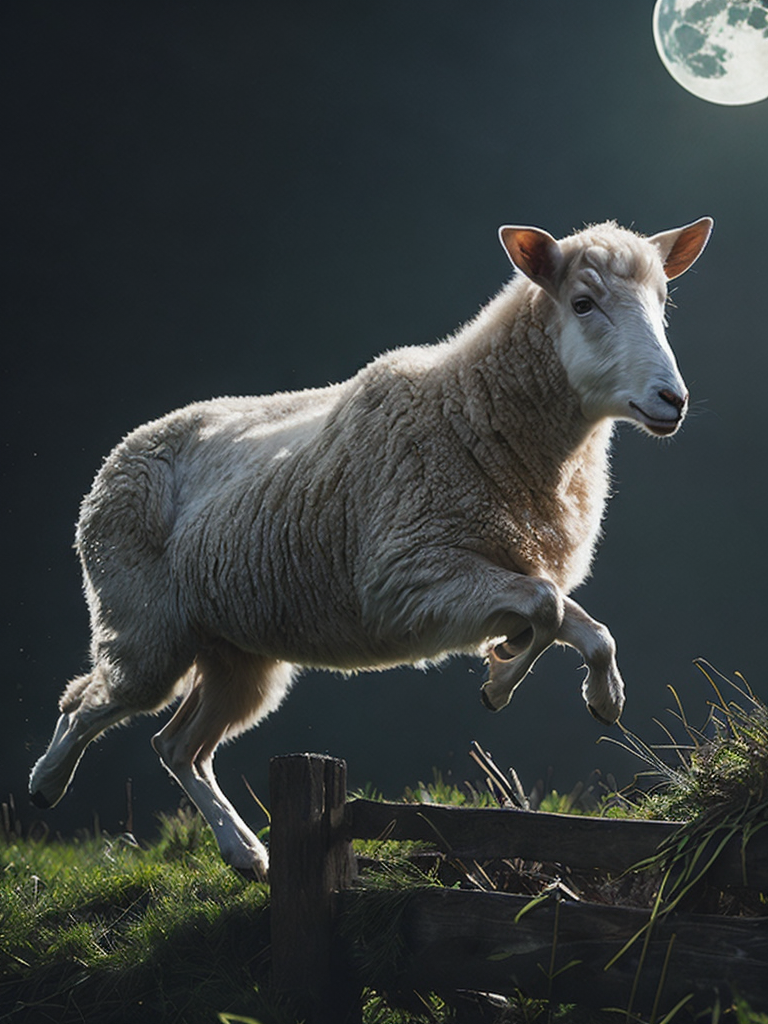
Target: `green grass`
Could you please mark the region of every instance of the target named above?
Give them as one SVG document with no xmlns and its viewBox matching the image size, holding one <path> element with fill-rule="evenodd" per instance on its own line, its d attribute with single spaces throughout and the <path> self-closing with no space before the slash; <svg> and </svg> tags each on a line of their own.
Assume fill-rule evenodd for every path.
<svg viewBox="0 0 768 1024">
<path fill-rule="evenodd" d="M 631 810 L 636 817 L 680 821 L 680 827 L 647 864 L 663 876 L 659 901 L 660 913 L 672 910 L 690 891 L 700 887 L 713 863 L 728 841 L 739 838 L 744 851 L 751 838 L 768 824 L 768 709 L 740 675 L 735 682 L 722 677 L 704 662 L 698 662 L 714 693 L 704 727 L 693 727 L 675 691 L 670 687 L 676 706 L 672 714 L 682 738 L 676 737 L 671 729 L 659 722 L 667 742 L 653 747 L 624 729 L 624 746 L 634 752 L 647 767 L 641 776 L 656 783 L 647 792 L 638 790 Z M 756 893 L 752 902 L 764 906 L 764 895 Z"/>
<path fill-rule="evenodd" d="M 151 1020 L 196 1022 L 216 1020 L 213 1010 L 246 1010 L 255 1005 L 254 985 L 266 972 L 265 951 L 268 947 L 267 888 L 247 883 L 223 865 L 210 835 L 184 814 L 175 819 L 164 819 L 160 841 L 147 850 L 120 840 L 107 839 L 41 843 L 14 838 L 0 846 L 0 1019 L 66 1022 L 96 1019 L 100 1022 Z M 89 1016 L 96 1005 L 99 1017 Z M 189 832 L 198 830 L 196 842 Z"/>
<path fill-rule="evenodd" d="M 675 690 L 669 687 L 676 706 L 670 713 L 681 736 L 674 736 L 672 729 L 657 721 L 666 738 L 666 743 L 653 746 L 624 730 L 624 742 L 617 741 L 634 753 L 648 768 L 639 776 L 657 782 L 648 792 L 641 792 L 633 810 L 639 816 L 669 820 L 707 822 L 746 817 L 759 823 L 768 823 L 768 709 L 740 676 L 737 683 L 720 676 L 707 663 L 699 662 L 698 666 L 710 683 L 714 695 L 705 724 L 698 728 L 690 722 Z"/>
</svg>

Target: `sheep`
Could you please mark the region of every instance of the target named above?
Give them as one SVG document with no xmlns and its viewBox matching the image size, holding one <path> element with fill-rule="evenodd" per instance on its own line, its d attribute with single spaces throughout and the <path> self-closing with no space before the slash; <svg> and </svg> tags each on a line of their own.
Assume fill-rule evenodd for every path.
<svg viewBox="0 0 768 1024">
<path fill-rule="evenodd" d="M 493 711 L 503 707 L 541 654 L 555 642 L 580 651 L 588 671 L 581 690 L 590 712 L 606 726 L 618 720 L 625 698 L 613 637 L 568 595 L 588 575 L 609 491 L 608 453 L 614 422 L 625 419 L 658 438 L 674 435 L 686 414 L 688 393 L 664 333 L 667 282 L 691 267 L 708 241 L 713 221 L 704 219 L 647 238 L 610 222 L 591 226 L 559 241 L 538 227 L 503 226 L 498 236 L 515 269 L 512 279 L 468 324 L 440 343 L 391 350 L 341 384 L 256 398 L 232 397 L 195 403 L 134 430 L 106 458 L 82 506 L 76 538 L 92 625 L 91 670 L 67 684 L 52 740 L 30 775 L 30 795 L 36 806 L 52 806 L 63 796 L 86 746 L 103 731 L 137 713 L 156 713 L 180 696 L 176 712 L 152 740 L 156 752 L 211 826 L 224 861 L 245 874 L 265 878 L 268 853 L 219 788 L 213 769 L 214 750 L 277 709 L 299 667 L 352 671 L 431 662 L 456 653 L 485 656 L 489 668 L 481 699 Z"/>
</svg>

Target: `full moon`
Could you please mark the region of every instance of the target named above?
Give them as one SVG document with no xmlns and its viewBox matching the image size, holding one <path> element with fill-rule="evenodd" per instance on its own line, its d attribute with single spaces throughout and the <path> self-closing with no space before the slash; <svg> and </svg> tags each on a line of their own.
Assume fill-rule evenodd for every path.
<svg viewBox="0 0 768 1024">
<path fill-rule="evenodd" d="M 768 99 L 768 0 L 657 0 L 653 16 L 654 41 L 660 57 L 672 77 L 683 87 L 701 99 L 724 105 L 742 105 Z"/>
</svg>

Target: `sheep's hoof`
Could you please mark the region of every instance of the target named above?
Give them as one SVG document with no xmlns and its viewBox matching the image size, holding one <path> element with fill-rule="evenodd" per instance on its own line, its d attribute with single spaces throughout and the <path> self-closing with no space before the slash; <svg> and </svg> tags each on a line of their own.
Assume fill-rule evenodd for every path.
<svg viewBox="0 0 768 1024">
<path fill-rule="evenodd" d="M 587 704 L 587 707 L 592 716 L 600 723 L 606 726 L 612 726 L 618 719 L 612 721 L 607 719 L 598 713 L 594 707 L 590 704 Z"/>
<path fill-rule="evenodd" d="M 44 810 L 49 809 L 52 805 L 50 802 L 40 789 L 36 791 L 30 794 L 30 799 L 33 805 L 38 808 Z"/>
<path fill-rule="evenodd" d="M 267 883 L 269 879 L 268 869 L 262 869 L 254 867 L 232 867 L 244 880 L 249 882 L 262 883 Z"/>
<path fill-rule="evenodd" d="M 267 852 L 254 835 L 252 845 L 244 845 L 237 849 L 222 854 L 225 863 L 243 878 L 253 882 L 267 882 L 269 874 L 269 861 Z M 237 835 L 242 841 L 246 838 L 241 835 Z"/>
</svg>

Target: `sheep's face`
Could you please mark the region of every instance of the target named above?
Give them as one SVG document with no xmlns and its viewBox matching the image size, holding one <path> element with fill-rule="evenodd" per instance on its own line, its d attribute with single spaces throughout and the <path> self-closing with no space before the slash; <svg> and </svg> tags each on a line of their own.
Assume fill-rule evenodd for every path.
<svg viewBox="0 0 768 1024">
<path fill-rule="evenodd" d="M 568 380 L 579 397 L 583 413 L 590 422 L 608 418 L 632 421 L 655 436 L 669 436 L 677 430 L 686 413 L 688 393 L 665 335 L 665 309 L 668 280 L 686 271 L 704 248 L 713 223 L 707 218 L 690 226 L 646 239 L 610 224 L 588 229 L 559 243 L 540 229 L 502 228 L 501 239 L 515 265 L 545 290 L 554 303 L 555 314 L 554 335 Z"/>
<path fill-rule="evenodd" d="M 599 247 L 590 247 L 584 251 L 560 288 L 558 298 L 560 356 L 571 385 L 579 396 L 584 417 L 593 421 L 608 417 L 633 421 L 652 434 L 666 437 L 677 430 L 686 412 L 688 393 L 665 335 L 664 310 L 667 294 L 666 281 L 658 255 L 646 274 L 622 276 L 612 268 L 614 253 Z"/>
</svg>

